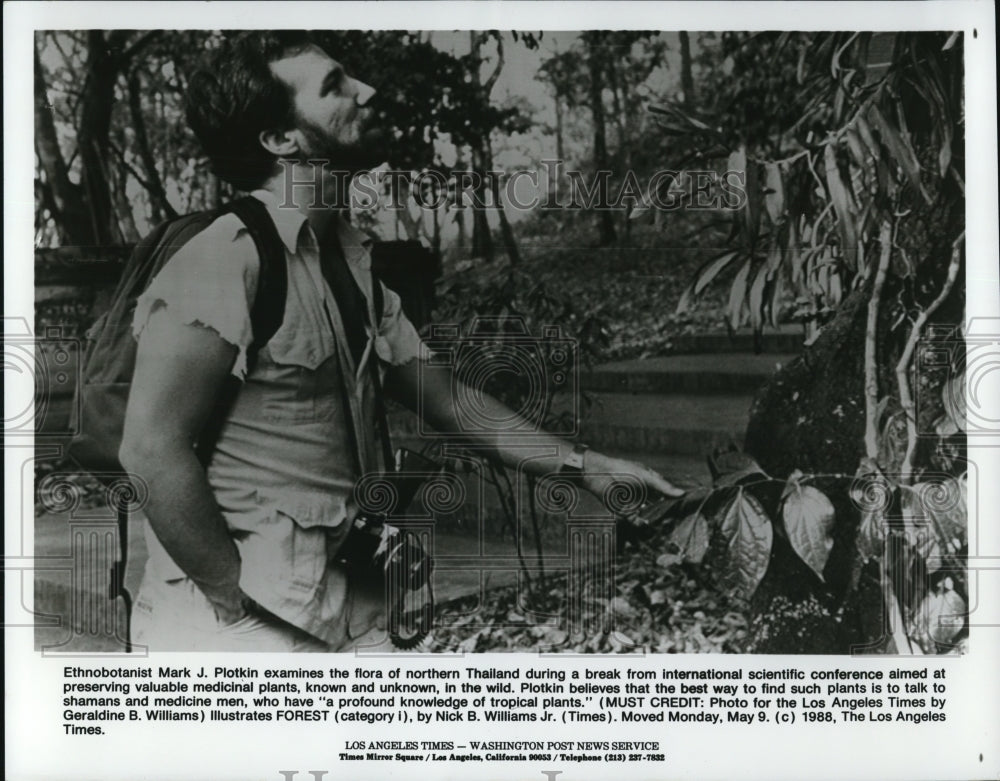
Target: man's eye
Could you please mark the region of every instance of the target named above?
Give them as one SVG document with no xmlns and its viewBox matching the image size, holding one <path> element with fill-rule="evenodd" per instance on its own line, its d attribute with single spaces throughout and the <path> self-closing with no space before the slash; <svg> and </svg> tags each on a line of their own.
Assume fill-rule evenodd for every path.
<svg viewBox="0 0 1000 781">
<path fill-rule="evenodd" d="M 334 75 L 331 75 L 325 80 L 321 90 L 320 96 L 322 97 L 327 95 L 332 92 L 340 92 L 344 78 L 343 73 L 339 73 Z"/>
</svg>

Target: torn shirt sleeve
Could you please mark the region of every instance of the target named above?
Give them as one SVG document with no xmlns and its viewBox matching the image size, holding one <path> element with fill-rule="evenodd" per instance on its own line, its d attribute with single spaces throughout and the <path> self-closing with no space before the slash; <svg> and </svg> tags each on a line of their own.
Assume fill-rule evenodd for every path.
<svg viewBox="0 0 1000 781">
<path fill-rule="evenodd" d="M 245 379 L 247 368 L 247 350 L 253 339 L 250 310 L 256 294 L 260 266 L 255 245 L 239 218 L 234 215 L 224 215 L 182 247 L 163 267 L 143 294 L 138 298 L 133 323 L 133 334 L 138 339 L 153 312 L 162 309 L 178 324 L 189 324 L 210 329 L 225 341 L 239 349 L 231 373 L 241 380 Z"/>
</svg>

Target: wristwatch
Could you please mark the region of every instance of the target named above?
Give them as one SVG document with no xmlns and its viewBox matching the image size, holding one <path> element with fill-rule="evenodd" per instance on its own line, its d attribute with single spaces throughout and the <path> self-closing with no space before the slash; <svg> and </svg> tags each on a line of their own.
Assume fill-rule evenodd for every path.
<svg viewBox="0 0 1000 781">
<path fill-rule="evenodd" d="M 567 457 L 560 468 L 559 474 L 579 475 L 584 472 L 584 454 L 589 448 L 587 445 L 579 443 L 574 445 L 572 452 Z"/>
</svg>

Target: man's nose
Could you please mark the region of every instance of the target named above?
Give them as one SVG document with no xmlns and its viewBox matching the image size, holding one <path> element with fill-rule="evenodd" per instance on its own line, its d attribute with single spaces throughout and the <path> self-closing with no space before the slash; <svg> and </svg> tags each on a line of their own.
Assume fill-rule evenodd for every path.
<svg viewBox="0 0 1000 781">
<path fill-rule="evenodd" d="M 356 79 L 352 79 L 353 84 L 355 91 L 355 100 L 358 106 L 364 106 L 376 92 L 374 88 Z"/>
</svg>

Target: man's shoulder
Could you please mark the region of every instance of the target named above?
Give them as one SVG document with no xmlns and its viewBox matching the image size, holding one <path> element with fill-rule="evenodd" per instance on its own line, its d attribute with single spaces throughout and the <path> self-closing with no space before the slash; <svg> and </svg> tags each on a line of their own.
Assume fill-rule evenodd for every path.
<svg viewBox="0 0 1000 781">
<path fill-rule="evenodd" d="M 223 244 L 227 243 L 238 244 L 247 243 L 242 239 L 250 239 L 248 228 L 239 216 L 231 212 L 226 212 L 216 216 L 212 220 L 210 211 L 199 215 L 191 215 L 196 217 L 200 215 L 209 220 L 203 229 L 199 231 L 186 243 L 185 247 L 195 242 L 208 242 L 216 244 Z"/>
<path fill-rule="evenodd" d="M 199 267 L 206 263 L 216 267 L 222 265 L 239 268 L 251 272 L 256 272 L 259 268 L 258 252 L 247 227 L 236 214 L 224 213 L 211 221 L 206 227 L 199 231 L 180 247 L 168 263 L 174 266 L 189 267 Z"/>
</svg>

